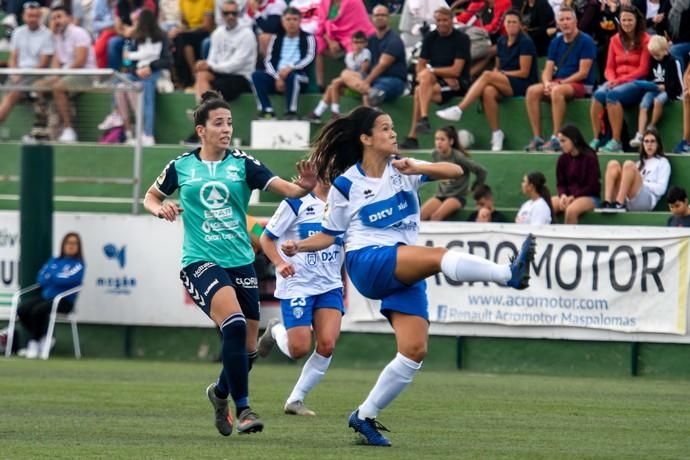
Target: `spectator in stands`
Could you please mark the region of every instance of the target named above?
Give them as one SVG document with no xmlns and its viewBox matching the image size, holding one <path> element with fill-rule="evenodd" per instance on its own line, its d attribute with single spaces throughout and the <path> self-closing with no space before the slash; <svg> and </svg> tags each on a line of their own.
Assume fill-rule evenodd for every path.
<svg viewBox="0 0 690 460">
<path fill-rule="evenodd" d="M 488 35 L 492 44 L 496 44 L 500 36 L 505 33 L 503 29 L 503 16 L 506 11 L 511 8 L 512 4 L 511 0 L 471 0 L 466 10 L 458 14 L 456 17 L 457 22 L 462 25 L 467 26 L 471 29 L 476 28 L 484 30 Z M 474 78 L 487 68 L 491 60 L 496 55 L 496 50 L 495 46 L 491 46 L 488 52 L 479 59 L 477 53 L 472 53 L 472 65 L 470 71 L 471 78 Z M 465 3 L 465 0 L 457 0 L 451 7 L 452 11 L 455 6 Z M 472 29 L 465 31 L 469 37 L 474 35 Z"/>
<path fill-rule="evenodd" d="M 486 184 L 476 186 L 473 193 L 473 196 L 477 210 L 472 212 L 468 217 L 468 221 L 473 222 L 483 222 L 504 223 L 508 221 L 505 215 L 495 209 L 495 204 L 493 194 L 491 188 Z"/>
<path fill-rule="evenodd" d="M 172 64 L 172 57 L 170 52 L 168 40 L 163 30 L 159 27 L 156 17 L 152 11 L 143 8 L 139 14 L 135 24 L 135 28 L 132 38 L 136 48 L 132 51 L 126 51 L 125 58 L 133 63 L 131 70 L 127 75 L 130 80 L 142 82 L 143 88 L 143 131 L 141 142 L 143 146 L 150 146 L 155 145 L 154 131 L 156 84 L 162 69 L 168 69 Z M 127 139 L 132 140 L 129 112 L 136 109 L 136 94 L 132 93 L 126 94 L 119 91 L 116 96 L 118 111 L 122 119 Z"/>
<path fill-rule="evenodd" d="M 521 14 L 516 10 L 508 10 L 504 16 L 504 27 L 507 34 L 498 38 L 496 63 L 494 69 L 490 71 L 484 71 L 479 79 L 474 82 L 461 102 L 456 106 L 437 111 L 436 115 L 441 118 L 452 121 L 459 121 L 464 111 L 477 100 L 481 98 L 486 118 L 492 133 L 491 138 L 491 150 L 495 152 L 502 151 L 505 136 L 499 125 L 498 103 L 503 97 L 524 96 L 528 87 L 538 82 L 537 57 L 536 48 L 530 37 L 522 31 Z"/>
<path fill-rule="evenodd" d="M 174 56 L 176 79 L 183 88 L 190 88 L 194 82 L 193 74 L 196 62 L 201 56 L 201 46 L 204 39 L 208 37 L 215 27 L 214 20 L 214 5 L 213 0 L 180 0 L 181 23 L 168 31 L 168 36 L 174 43 Z"/>
<path fill-rule="evenodd" d="M 667 196 L 667 200 L 670 211 L 672 215 L 669 218 L 667 222 L 667 226 L 672 227 L 690 227 L 690 208 L 688 205 L 688 199 L 687 192 L 681 187 L 674 186 L 669 189 Z"/>
<path fill-rule="evenodd" d="M 560 130 L 565 116 L 567 101 L 574 98 L 582 98 L 590 93 L 595 81 L 593 63 L 596 56 L 596 46 L 590 36 L 577 29 L 575 11 L 568 7 L 562 7 L 557 16 L 558 24 L 561 34 L 555 37 L 549 46 L 548 58 L 541 76 L 542 82 L 529 87 L 526 94 L 526 104 L 528 116 L 533 134 L 533 139 L 525 149 L 529 151 L 547 150 L 554 151 L 560 151 L 557 134 Z M 549 141 L 545 144 L 541 134 L 541 109 L 540 105 L 543 98 L 551 101 L 553 133 Z"/>
<path fill-rule="evenodd" d="M 598 207 L 600 200 L 600 170 L 598 160 L 595 151 L 586 143 L 582 134 L 578 128 L 573 125 L 565 125 L 558 134 L 560 144 L 562 152 L 558 159 L 556 171 L 558 196 L 552 196 L 552 207 L 555 213 L 564 212 L 564 224 L 577 224 L 579 216 Z"/>
<path fill-rule="evenodd" d="M 54 49 L 51 31 L 41 23 L 42 14 L 40 4 L 36 1 L 25 3 L 22 15 L 25 24 L 14 29 L 11 36 L 10 51 L 7 67 L 20 69 L 47 68 L 50 64 Z M 7 91 L 0 103 L 0 124 L 4 122 L 15 104 L 22 98 L 22 91 Z M 30 76 L 10 75 L 7 83 L 18 85 L 30 85 L 40 77 Z"/>
<path fill-rule="evenodd" d="M 596 23 L 599 17 L 599 13 L 601 9 L 601 0 L 564 0 L 560 7 L 569 7 L 575 10 L 578 21 L 578 29 L 592 36 L 596 28 Z M 630 0 L 622 0 L 624 2 Z"/>
<path fill-rule="evenodd" d="M 90 36 L 86 30 L 73 24 L 68 10 L 61 3 L 51 7 L 50 19 L 53 30 L 53 36 L 55 52 L 53 56 L 51 65 L 53 68 L 74 69 L 95 68 L 95 57 Z M 56 108 L 61 120 L 63 129 L 57 142 L 72 143 L 77 141 L 77 134 L 73 128 L 72 112 L 67 91 L 74 88 L 92 86 L 92 77 L 84 75 L 70 75 L 62 77 L 53 76 L 35 82 L 36 88 L 47 92 L 51 90 Z"/>
<path fill-rule="evenodd" d="M 159 0 L 158 4 L 159 8 L 159 13 L 158 18 L 161 29 L 167 33 L 174 28 L 180 23 L 181 17 L 180 4 L 179 0 Z M 217 20 L 215 24 L 222 24 L 222 21 Z M 217 3 L 215 8 L 218 9 Z"/>
<path fill-rule="evenodd" d="M 306 85 L 309 79 L 305 70 L 313 61 L 315 56 L 316 44 L 314 36 L 303 32 L 300 28 L 300 11 L 289 6 L 284 12 L 282 18 L 282 26 L 284 31 L 273 37 L 270 43 L 268 52 L 264 61 L 264 70 L 257 70 L 251 75 L 256 97 L 261 108 L 261 118 L 270 119 L 275 117 L 274 110 L 268 97 L 269 93 L 284 93 L 286 98 L 286 110 L 285 119 L 292 120 L 297 119 L 297 114 L 299 95 Z"/>
<path fill-rule="evenodd" d="M 682 78 L 682 73 L 679 62 L 669 54 L 669 44 L 663 36 L 655 35 L 650 38 L 648 46 L 651 57 L 651 64 L 647 76 L 648 88 L 641 100 L 638 118 L 638 126 L 636 135 L 630 142 L 630 146 L 638 149 L 641 145 L 644 130 L 649 127 L 655 128 L 663 113 L 664 105 L 670 100 L 680 99 L 683 93 Z M 648 124 L 648 112 L 651 108 L 652 112 L 651 123 Z"/>
<path fill-rule="evenodd" d="M 645 21 L 648 33 L 653 34 L 666 35 L 667 31 L 667 20 L 666 16 L 671 7 L 671 2 L 668 0 L 633 0 L 632 3 L 640 12 Z"/>
<path fill-rule="evenodd" d="M 634 104 L 639 103 L 647 87 L 646 82 L 637 82 L 647 75 L 650 65 L 650 54 L 648 48 L 649 36 L 645 30 L 645 23 L 638 10 L 631 6 L 622 6 L 620 16 L 620 32 L 611 39 L 607 57 L 607 63 L 605 73 L 607 81 L 596 90 L 593 95 L 590 115 L 592 125 L 593 139 L 590 144 L 591 149 L 600 149 L 604 152 L 621 152 L 622 148 L 623 107 Z M 611 128 L 611 138 L 605 145 L 601 146 L 599 137 L 604 110 L 606 110 Z"/>
<path fill-rule="evenodd" d="M 258 35 L 259 47 L 259 54 L 266 57 L 270 41 L 274 35 L 282 32 L 281 22 L 281 18 L 287 6 L 285 0 L 247 0 L 247 15 L 252 21 Z"/>
<path fill-rule="evenodd" d="M 442 161 L 458 164 L 464 172 L 458 179 L 439 181 L 435 196 L 426 200 L 421 209 L 421 220 L 441 221 L 446 219 L 459 210 L 464 208 L 467 204 L 466 196 L 470 188 L 470 173 L 474 174 L 476 179 L 473 188 L 484 184 L 487 174 L 487 170 L 478 163 L 471 159 L 470 154 L 464 150 L 459 141 L 456 129 L 452 126 L 447 126 L 437 130 L 435 134 L 435 148 L 432 154 L 432 162 L 438 162 Z"/>
<path fill-rule="evenodd" d="M 347 71 L 343 72 L 342 77 L 345 85 L 361 94 L 366 95 L 368 104 L 375 107 L 385 101 L 389 102 L 403 94 L 407 77 L 404 45 L 399 35 L 389 27 L 389 9 L 382 5 L 378 5 L 373 8 L 372 17 L 376 32 L 369 37 L 367 47 L 371 54 L 371 69 L 366 78 L 362 78 L 360 73 Z"/>
<path fill-rule="evenodd" d="M 530 36 L 536 47 L 538 56 L 546 56 L 551 38 L 554 34 L 556 30 L 555 16 L 553 10 L 547 0 L 523 0 L 518 2 L 524 31 Z"/>
<path fill-rule="evenodd" d="M 117 71 L 121 70 L 123 66 L 123 49 L 125 45 L 131 37 L 134 31 L 133 18 L 136 11 L 143 8 L 156 12 L 156 4 L 154 0 L 112 0 L 115 2 L 114 7 L 114 28 L 117 35 L 109 39 L 107 45 L 107 55 L 108 67 Z"/>
<path fill-rule="evenodd" d="M 593 25 L 593 36 L 597 44 L 597 55 L 596 62 L 599 75 L 598 77 L 599 81 L 604 81 L 606 78 L 604 74 L 606 68 L 606 64 L 609 45 L 611 38 L 619 31 L 619 16 L 621 3 L 617 0 L 602 0 L 597 22 Z"/>
<path fill-rule="evenodd" d="M 441 7 L 448 7 L 449 3 L 444 0 L 405 0 L 400 14 L 399 29 L 401 38 L 406 48 L 411 49 L 415 47 L 422 39 L 425 34 L 429 31 L 430 25 L 434 24 L 434 12 Z"/>
<path fill-rule="evenodd" d="M 17 314 L 20 322 L 29 335 L 29 340 L 26 348 L 19 351 L 19 355 L 32 359 L 38 358 L 47 341 L 53 339 L 46 336 L 53 300 L 57 295 L 70 289 L 81 285 L 84 274 L 84 267 L 80 235 L 71 231 L 64 236 L 61 245 L 60 256 L 51 258 L 42 267 L 37 276 L 37 282 L 40 286 L 40 291 L 37 296 L 22 302 L 17 309 Z M 77 295 L 73 294 L 62 299 L 58 304 L 57 309 L 58 313 L 67 313 L 72 312 Z"/>
<path fill-rule="evenodd" d="M 673 44 L 670 51 L 671 55 L 681 62 L 683 70 L 688 67 L 688 58 L 690 54 L 690 1 L 686 0 L 675 0 L 669 3 L 667 18 L 667 22 L 668 34 Z"/>
<path fill-rule="evenodd" d="M 357 73 L 360 77 L 360 81 L 364 79 L 369 71 L 371 60 L 371 54 L 366 47 L 367 43 L 367 36 L 361 31 L 356 31 L 352 37 L 352 51 L 348 52 L 345 59 L 346 67 L 342 72 L 340 76 L 332 80 L 318 104 L 308 117 L 311 122 L 320 123 L 322 114 L 330 107 L 332 117 L 338 117 L 340 113 L 339 99 L 346 86 L 343 76 L 346 72 L 352 72 Z M 363 96 L 363 105 L 368 105 L 366 92 Z"/>
<path fill-rule="evenodd" d="M 628 159 L 622 165 L 616 160 L 608 161 L 605 177 L 605 193 L 601 208 L 601 212 L 652 211 L 667 189 L 671 173 L 671 165 L 664 153 L 660 136 L 656 129 L 651 128 L 644 131 L 642 144 L 639 148 L 639 159 L 636 163 Z"/>
<path fill-rule="evenodd" d="M 682 138 L 674 148 L 672 153 L 686 153 L 690 152 L 690 66 L 685 71 L 683 77 L 683 85 L 684 89 L 682 97 L 683 117 L 683 121 Z"/>
<path fill-rule="evenodd" d="M 464 93 L 469 86 L 470 40 L 466 34 L 453 28 L 453 14 L 449 8 L 439 8 L 435 13 L 436 29 L 426 35 L 422 42 L 422 48 L 416 67 L 416 77 L 417 85 L 414 91 L 414 100 L 411 126 L 407 137 L 399 146 L 403 149 L 418 149 L 417 132 L 424 134 L 431 132 L 432 128 L 428 118 L 429 106 L 431 102 L 444 103 L 456 96 Z"/>
<path fill-rule="evenodd" d="M 113 0 L 94 0 L 91 12 L 91 21 L 95 38 L 94 45 L 94 50 L 97 67 L 104 68 L 108 67 L 108 44 L 111 39 L 117 35 L 114 25 L 113 4 Z"/>
<path fill-rule="evenodd" d="M 554 219 L 550 192 L 546 184 L 546 179 L 543 173 L 536 171 L 525 175 L 521 184 L 522 193 L 530 199 L 522 204 L 516 216 L 515 222 L 519 224 L 540 225 L 546 225 L 551 224 Z"/>
<path fill-rule="evenodd" d="M 368 36 L 372 35 L 375 31 L 374 27 L 370 21 L 364 3 L 360 0 L 321 0 L 318 16 L 319 24 L 315 37 L 317 45 L 316 68 L 316 82 L 320 89 L 324 87 L 324 55 L 333 58 L 339 57 L 343 51 L 351 51 L 351 37 L 354 32 L 361 30 Z"/>
<path fill-rule="evenodd" d="M 208 60 L 197 61 L 195 68 L 195 91 L 197 103 L 201 100 L 201 95 L 210 89 L 214 89 L 220 92 L 226 101 L 232 101 L 244 93 L 251 92 L 251 75 L 254 70 L 257 57 L 257 44 L 255 35 L 250 28 L 238 25 L 238 18 L 240 11 L 238 3 L 234 0 L 224 0 L 222 14 L 224 21 L 224 25 L 219 25 L 211 35 L 211 45 Z M 198 143 L 198 137 L 195 132 L 185 141 L 189 143 Z"/>
</svg>

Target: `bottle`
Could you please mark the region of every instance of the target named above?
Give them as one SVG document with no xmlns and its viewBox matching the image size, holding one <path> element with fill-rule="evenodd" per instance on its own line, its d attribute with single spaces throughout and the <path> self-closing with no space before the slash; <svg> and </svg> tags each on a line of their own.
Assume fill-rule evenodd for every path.
<svg viewBox="0 0 690 460">
<path fill-rule="evenodd" d="M 124 41 L 123 48 L 122 63 L 124 67 L 128 67 L 132 65 L 132 62 L 130 58 L 129 59 L 129 54 L 132 49 L 132 45 L 131 40 L 127 39 Z"/>
</svg>

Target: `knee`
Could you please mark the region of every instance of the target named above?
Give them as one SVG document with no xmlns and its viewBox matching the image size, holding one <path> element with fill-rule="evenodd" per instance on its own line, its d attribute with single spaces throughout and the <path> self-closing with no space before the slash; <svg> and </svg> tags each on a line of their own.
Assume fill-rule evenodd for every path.
<svg viewBox="0 0 690 460">
<path fill-rule="evenodd" d="M 490 85 L 487 85 L 482 93 L 482 97 L 484 101 L 493 101 L 497 99 L 499 94 L 497 90 L 494 86 Z"/>
<path fill-rule="evenodd" d="M 330 357 L 333 353 L 335 349 L 336 343 L 335 338 L 328 338 L 326 339 L 319 339 L 317 343 L 316 350 L 319 355 L 326 357 Z"/>
<path fill-rule="evenodd" d="M 410 359 L 418 363 L 423 361 L 427 354 L 427 346 L 426 342 L 422 342 L 418 343 L 414 343 L 408 344 L 405 348 L 400 350 L 401 354 Z"/>
<path fill-rule="evenodd" d="M 417 78 L 420 85 L 422 85 L 427 86 L 432 85 L 436 82 L 436 78 L 434 74 L 429 71 L 425 69 L 419 73 Z"/>
<path fill-rule="evenodd" d="M 623 165 L 623 169 L 625 172 L 636 171 L 637 169 L 636 163 L 630 160 L 626 160 Z"/>
<path fill-rule="evenodd" d="M 607 172 L 611 173 L 620 171 L 620 163 L 616 160 L 610 160 L 607 164 Z"/>
<path fill-rule="evenodd" d="M 535 99 L 540 98 L 543 93 L 544 89 L 542 84 L 536 84 L 528 87 L 526 94 L 527 99 L 531 101 Z"/>
<path fill-rule="evenodd" d="M 293 359 L 297 359 L 301 358 L 305 356 L 309 353 L 311 344 L 307 341 L 297 341 L 293 342 L 291 341 L 288 346 L 290 355 Z"/>
</svg>

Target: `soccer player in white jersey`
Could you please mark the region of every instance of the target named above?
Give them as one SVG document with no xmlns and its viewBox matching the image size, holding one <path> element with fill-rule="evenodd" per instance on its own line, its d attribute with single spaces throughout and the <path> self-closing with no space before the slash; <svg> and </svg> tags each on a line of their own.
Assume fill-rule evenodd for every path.
<svg viewBox="0 0 690 460">
<path fill-rule="evenodd" d="M 332 245 L 320 251 L 297 254 L 293 257 L 286 257 L 278 247 L 286 240 L 303 239 L 320 231 L 330 184 L 319 181 L 313 192 L 300 199 L 287 199 L 282 202 L 268 224 L 261 238 L 262 247 L 265 254 L 277 268 L 275 297 L 281 299 L 281 308 L 284 325 L 275 319 L 270 322 L 258 345 L 259 356 L 267 356 L 276 343 L 281 351 L 290 358 L 295 359 L 303 357 L 311 350 L 312 326 L 316 337 L 316 348 L 304 365 L 300 376 L 286 402 L 284 412 L 293 415 L 316 415 L 304 405 L 304 399 L 311 389 L 322 379 L 330 364 L 333 351 L 340 332 L 341 319 L 344 312 L 342 279 L 341 274 L 344 254 L 342 239 L 337 238 Z"/>
<path fill-rule="evenodd" d="M 346 265 L 349 276 L 357 289 L 367 298 L 382 299 L 381 310 L 394 329 L 398 352 L 393 360 L 385 367 L 365 401 L 350 415 L 348 423 L 369 445 L 390 446 L 390 441 L 380 433 L 386 429 L 376 419 L 379 413 L 395 399 L 411 381 L 421 366 L 427 350 L 428 330 L 428 307 L 425 278 L 440 272 L 454 281 L 489 281 L 519 289 L 528 288 L 530 263 L 534 260 L 535 237 L 529 235 L 510 264 L 500 265 L 477 256 L 443 248 L 416 246 L 420 217 L 417 189 L 429 179 L 455 179 L 463 173 L 461 166 L 446 162 L 430 163 L 395 157 L 398 152 L 397 136 L 390 116 L 376 109 L 359 107 L 345 117 L 330 121 L 317 137 L 311 158 L 321 180 L 332 182 L 321 232 L 303 240 L 286 241 L 281 248 L 287 256 L 302 252 L 312 252 L 331 246 L 339 235 L 345 235 Z"/>
</svg>

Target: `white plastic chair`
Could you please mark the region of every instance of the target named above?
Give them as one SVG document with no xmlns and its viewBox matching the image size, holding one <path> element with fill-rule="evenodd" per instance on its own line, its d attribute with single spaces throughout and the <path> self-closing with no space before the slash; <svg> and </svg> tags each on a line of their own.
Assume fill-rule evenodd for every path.
<svg viewBox="0 0 690 460">
<path fill-rule="evenodd" d="M 75 358 L 80 360 L 81 354 L 76 315 L 76 306 L 68 313 L 58 313 L 57 310 L 59 302 L 66 297 L 81 291 L 82 286 L 78 286 L 62 292 L 53 299 L 52 305 L 46 337 L 49 338 L 40 352 L 40 358 L 45 360 L 49 358 L 52 343 L 52 339 L 56 322 L 66 323 L 70 323 L 71 327 Z M 11 310 L 7 344 L 5 352 L 5 357 L 10 357 L 12 349 L 17 311 L 18 305 L 22 295 L 37 289 L 41 286 L 36 284 L 27 287 L 15 293 L 12 298 L 12 306 Z"/>
</svg>

